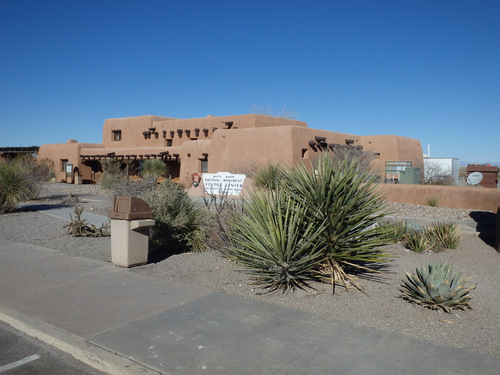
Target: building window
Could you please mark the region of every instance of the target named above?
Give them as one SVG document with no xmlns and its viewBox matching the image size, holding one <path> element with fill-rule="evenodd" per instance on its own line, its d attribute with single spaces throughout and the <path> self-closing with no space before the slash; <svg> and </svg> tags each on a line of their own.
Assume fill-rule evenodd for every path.
<svg viewBox="0 0 500 375">
<path fill-rule="evenodd" d="M 60 160 L 61 162 L 61 172 L 66 172 L 66 168 L 68 161 L 68 159 L 62 159 Z"/>
<path fill-rule="evenodd" d="M 113 130 L 112 133 L 113 137 L 113 141 L 121 141 L 122 137 L 122 133 L 121 130 Z"/>
<path fill-rule="evenodd" d="M 208 172 L 208 160 L 201 160 L 201 172 L 205 173 Z"/>
<path fill-rule="evenodd" d="M 172 147 L 173 141 L 172 139 L 166 139 L 166 147 Z"/>
<path fill-rule="evenodd" d="M 410 161 L 387 161 L 386 163 L 385 174 L 386 183 L 398 183 L 400 180 L 400 174 L 408 168 L 412 168 L 412 162 Z"/>
</svg>

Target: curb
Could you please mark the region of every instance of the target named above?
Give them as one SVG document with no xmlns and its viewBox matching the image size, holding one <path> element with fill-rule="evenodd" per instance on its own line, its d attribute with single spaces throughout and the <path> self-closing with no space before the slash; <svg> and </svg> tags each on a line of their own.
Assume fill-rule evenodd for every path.
<svg viewBox="0 0 500 375">
<path fill-rule="evenodd" d="M 31 317 L 26 316 L 11 309 L 0 303 L 0 320 L 8 324 L 14 328 L 28 335 L 36 338 L 71 355 L 77 360 L 105 373 L 112 375 L 135 375 L 139 374 L 150 375 L 157 375 L 162 374 L 155 370 L 151 369 L 118 354 L 111 352 L 74 335 Z"/>
</svg>

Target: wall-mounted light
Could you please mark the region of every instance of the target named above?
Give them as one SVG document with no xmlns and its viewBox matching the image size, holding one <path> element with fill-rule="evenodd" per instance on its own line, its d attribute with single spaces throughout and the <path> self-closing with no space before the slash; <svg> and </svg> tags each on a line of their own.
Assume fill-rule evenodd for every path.
<svg viewBox="0 0 500 375">
<path fill-rule="evenodd" d="M 190 136 L 191 130 L 187 129 L 185 131 L 187 137 L 189 138 Z"/>
<path fill-rule="evenodd" d="M 147 139 L 147 131 L 143 131 L 143 133 L 142 133 L 144 137 L 144 139 Z"/>
<path fill-rule="evenodd" d="M 200 132 L 200 129 L 199 128 L 195 128 L 194 131 L 196 137 L 198 137 Z"/>
<path fill-rule="evenodd" d="M 227 129 L 231 129 L 231 128 L 233 125 L 233 121 L 228 121 L 223 123 L 225 124 L 225 125 Z"/>
<path fill-rule="evenodd" d="M 204 132 L 205 137 L 208 136 L 209 129 L 205 129 L 207 128 L 203 129 L 203 134 Z"/>
<path fill-rule="evenodd" d="M 170 137 L 173 138 L 175 134 L 175 132 L 176 131 L 172 130 L 170 132 Z"/>
<path fill-rule="evenodd" d="M 166 138 L 167 132 L 168 131 L 164 130 L 162 131 L 163 137 L 164 138 Z"/>
<path fill-rule="evenodd" d="M 179 137 L 182 137 L 183 130 L 181 129 L 177 129 L 177 133 Z"/>
<path fill-rule="evenodd" d="M 154 134 L 156 139 L 158 139 L 159 135 L 159 133 L 157 132 L 152 133 Z"/>
</svg>

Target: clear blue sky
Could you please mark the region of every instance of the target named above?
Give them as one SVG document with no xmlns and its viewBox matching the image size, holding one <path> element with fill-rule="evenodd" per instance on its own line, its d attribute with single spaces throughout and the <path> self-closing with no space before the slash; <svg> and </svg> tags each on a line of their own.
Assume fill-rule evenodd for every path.
<svg viewBox="0 0 500 375">
<path fill-rule="evenodd" d="M 398 0 L 286 1 L 236 0 L 232 1 L 150 0 L 131 1 L 83 0 L 0 0 L 0 146 L 26 146 L 65 142 L 69 139 L 100 144 L 104 119 L 148 114 L 181 118 L 246 114 L 254 106 L 269 106 L 277 112 L 285 106 L 311 127 L 359 135 L 394 134 L 420 139 L 425 152 L 429 143 L 432 157 L 454 157 L 473 162 L 500 162 L 500 0 Z"/>
</svg>

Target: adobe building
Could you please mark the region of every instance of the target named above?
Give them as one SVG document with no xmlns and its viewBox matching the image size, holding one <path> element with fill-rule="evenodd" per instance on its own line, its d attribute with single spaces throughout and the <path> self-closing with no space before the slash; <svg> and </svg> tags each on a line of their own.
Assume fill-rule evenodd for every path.
<svg viewBox="0 0 500 375">
<path fill-rule="evenodd" d="M 64 144 L 47 144 L 40 147 L 39 157 L 54 160 L 57 181 L 71 182 L 71 172 L 78 171 L 84 183 L 98 183 L 102 175 L 101 161 L 105 159 L 119 160 L 129 168 L 131 174 L 137 174 L 142 161 L 155 158 L 165 162 L 171 176 L 189 185 L 193 173 L 215 173 L 223 171 L 242 174 L 249 167 L 276 161 L 286 164 L 315 162 L 323 152 L 342 148 L 352 150 L 372 153 L 375 157 L 373 163 L 382 180 L 397 180 L 400 171 L 407 167 L 423 168 L 423 153 L 419 140 L 393 135 L 361 136 L 309 128 L 306 122 L 256 114 L 245 115 L 183 119 L 154 116 L 144 116 L 108 119 L 104 121 L 102 144 L 80 143 L 73 139 Z"/>
</svg>

